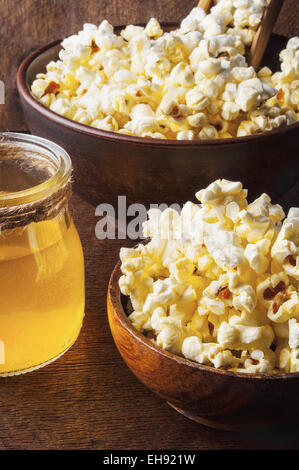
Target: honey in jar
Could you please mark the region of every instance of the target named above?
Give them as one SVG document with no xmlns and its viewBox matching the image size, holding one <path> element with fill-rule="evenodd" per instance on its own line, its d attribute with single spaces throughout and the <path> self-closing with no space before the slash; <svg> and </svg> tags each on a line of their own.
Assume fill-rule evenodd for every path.
<svg viewBox="0 0 299 470">
<path fill-rule="evenodd" d="M 71 162 L 69 156 L 59 147 L 43 139 L 17 134 L 4 134 L 4 140 L 0 141 L 0 293 L 1 297 L 0 320 L 0 376 L 11 375 L 27 372 L 43 366 L 56 359 L 70 348 L 77 338 L 81 328 L 84 314 L 84 267 L 83 254 L 80 240 L 68 208 L 68 202 L 71 192 Z"/>
</svg>

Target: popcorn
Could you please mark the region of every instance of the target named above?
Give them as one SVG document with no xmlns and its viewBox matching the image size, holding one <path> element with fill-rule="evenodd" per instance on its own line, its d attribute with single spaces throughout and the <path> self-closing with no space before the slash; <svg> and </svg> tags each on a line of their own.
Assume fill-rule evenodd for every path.
<svg viewBox="0 0 299 470">
<path fill-rule="evenodd" d="M 274 297 L 271 303 L 271 305 L 268 311 L 268 317 L 273 321 L 277 323 L 282 323 L 288 321 L 291 317 L 299 318 L 299 298 L 298 293 L 294 288 L 290 286 L 290 287 L 280 290 Z"/>
<path fill-rule="evenodd" d="M 270 244 L 270 240 L 266 239 L 261 239 L 255 244 L 248 244 L 244 250 L 244 254 L 248 261 L 250 266 L 253 270 L 259 274 L 264 273 L 267 269 L 269 265 L 269 258 L 266 256 L 269 252 Z"/>
<path fill-rule="evenodd" d="M 290 372 L 298 372 L 299 370 L 299 350 L 297 349 L 295 349 L 291 351 L 290 356 Z"/>
<path fill-rule="evenodd" d="M 186 33 L 194 31 L 199 29 L 201 21 L 206 17 L 206 13 L 200 8 L 193 8 L 187 17 L 183 19 L 180 26 L 180 30 L 182 33 Z"/>
<path fill-rule="evenodd" d="M 238 117 L 240 110 L 239 106 L 235 103 L 231 102 L 227 102 L 223 104 L 222 112 L 221 116 L 222 116 L 224 120 L 229 121 L 233 121 Z"/>
<path fill-rule="evenodd" d="M 63 116 L 67 118 L 72 119 L 75 113 L 75 109 L 74 107 L 67 99 L 63 98 L 58 98 L 54 101 L 53 101 L 50 107 L 51 110 L 58 113 Z"/>
<path fill-rule="evenodd" d="M 140 26 L 128 25 L 125 29 L 121 31 L 121 35 L 126 41 L 130 41 L 131 40 L 135 37 L 141 35 L 145 32 L 143 27 Z"/>
<path fill-rule="evenodd" d="M 259 127 L 254 123 L 248 120 L 242 122 L 241 123 L 238 128 L 237 133 L 237 137 L 240 137 L 254 134 L 258 132 Z"/>
<path fill-rule="evenodd" d="M 187 106 L 196 111 L 200 111 L 206 108 L 209 104 L 209 98 L 203 93 L 198 89 L 195 88 L 187 92 L 185 97 Z"/>
<path fill-rule="evenodd" d="M 161 28 L 159 23 L 156 19 L 152 18 L 151 18 L 147 24 L 144 30 L 144 33 L 151 39 L 155 40 L 162 36 L 163 32 L 162 28 Z"/>
<path fill-rule="evenodd" d="M 246 261 L 244 255 L 244 251 L 240 243 L 238 236 L 234 232 L 222 230 L 220 230 L 215 233 L 204 237 L 204 242 L 209 252 L 216 263 L 220 268 L 226 271 L 239 266 L 241 270 L 246 265 Z"/>
<path fill-rule="evenodd" d="M 198 71 L 195 75 L 195 81 L 196 81 L 198 85 L 197 90 L 203 94 L 205 96 L 211 99 L 218 95 L 220 88 L 219 84 L 217 83 L 216 79 L 214 79 L 202 78 L 200 73 L 199 78 L 198 77 Z"/>
<path fill-rule="evenodd" d="M 146 325 L 149 320 L 149 316 L 143 312 L 141 311 L 135 311 L 129 315 L 129 318 L 132 323 L 135 329 L 141 332 L 142 332 L 146 329 Z"/>
<path fill-rule="evenodd" d="M 270 349 L 265 352 L 257 349 L 249 353 L 247 351 L 243 351 L 237 368 L 231 370 L 246 373 L 255 373 L 253 374 L 259 373 L 266 374 L 272 372 L 275 366 L 276 358 L 274 352 Z"/>
<path fill-rule="evenodd" d="M 254 29 L 247 28 L 229 27 L 227 29 L 227 34 L 232 34 L 230 35 L 238 36 L 246 47 L 250 47 L 253 41 L 255 33 Z"/>
<path fill-rule="evenodd" d="M 233 325 L 223 321 L 218 331 L 217 339 L 219 344 L 224 348 L 229 348 L 235 350 L 244 350 L 249 347 L 255 349 L 268 349 L 272 344 L 274 337 L 274 333 L 272 327 L 268 325 L 257 327 L 253 326 Z"/>
<path fill-rule="evenodd" d="M 280 348 L 279 353 L 278 363 L 280 369 L 287 373 L 291 373 L 298 372 L 299 370 L 299 349 L 290 349 L 287 345 L 286 347 Z"/>
<path fill-rule="evenodd" d="M 177 140 L 193 140 L 194 138 L 194 132 L 191 130 L 187 130 L 189 131 L 184 131 L 178 132 L 177 136 Z"/>
<path fill-rule="evenodd" d="M 195 195 L 202 205 L 186 202 L 180 213 L 171 208 L 165 210 L 149 209 L 149 218 L 143 225 L 143 236 L 152 238 L 148 244 L 132 249 L 122 248 L 120 254 L 122 275 L 119 282 L 121 293 L 130 297 L 133 311 L 128 317 L 136 329 L 150 335 L 152 342 L 168 351 L 204 365 L 245 373 L 259 373 L 263 374 L 299 371 L 299 292 L 293 264 L 288 257 L 298 253 L 298 241 L 297 221 L 299 209 L 293 207 L 283 223 L 284 211 L 279 205 L 272 204 L 269 196 L 265 193 L 251 203 L 247 202 L 247 192 L 240 183 L 223 179 L 215 181 Z M 132 112 L 133 120 L 146 113 L 152 118 L 153 110 L 144 104 L 138 104 Z"/>
<path fill-rule="evenodd" d="M 271 241 L 278 232 L 278 230 L 274 220 L 270 215 L 270 211 L 275 209 L 267 202 L 263 203 L 264 194 L 257 200 L 253 202 L 246 210 L 242 210 L 239 214 L 239 221 L 236 227 L 236 231 L 241 238 L 246 240 L 250 243 L 255 243 L 263 239 L 267 239 Z M 281 207 L 277 210 L 283 213 Z"/>
<path fill-rule="evenodd" d="M 216 128 L 214 126 L 210 125 L 205 125 L 198 134 L 200 139 L 204 140 L 207 139 L 214 139 L 218 137 L 218 132 Z"/>
<path fill-rule="evenodd" d="M 229 290 L 233 294 L 233 298 L 232 305 L 238 310 L 242 312 L 248 312 L 250 313 L 254 311 L 257 301 L 256 293 L 253 287 L 245 282 L 243 282 L 239 273 L 233 272 L 228 273 L 229 282 L 228 286 Z M 241 271 L 240 267 L 238 271 Z"/>
<path fill-rule="evenodd" d="M 233 1 L 231 0 L 224 0 L 220 2 L 219 2 L 214 6 L 211 8 L 211 12 L 214 16 L 218 16 L 221 20 L 224 25 L 227 26 L 228 24 L 232 22 L 233 18 L 232 9 L 233 11 Z"/>
<path fill-rule="evenodd" d="M 46 95 L 47 95 L 58 92 L 60 88 L 60 84 L 53 81 L 46 80 L 43 78 L 37 78 L 33 83 L 32 88 L 32 92 L 37 98 L 41 99 Z"/>
<path fill-rule="evenodd" d="M 263 100 L 270 98 L 276 94 L 276 89 L 257 78 L 252 78 L 247 80 L 242 81 L 239 85 L 236 98 L 236 102 L 240 107 L 241 110 L 245 112 L 257 108 L 261 104 Z"/>
<path fill-rule="evenodd" d="M 292 318 L 293 319 L 290 319 L 288 323 L 289 325 L 289 345 L 291 349 L 298 349 L 299 347 L 299 323 L 297 323 L 296 319 Z"/>
<path fill-rule="evenodd" d="M 298 280 L 299 278 L 299 251 L 298 247 L 299 233 L 299 212 L 298 208 L 291 208 L 283 224 L 271 251 L 272 256 L 277 262 L 281 263 L 286 273 Z"/>
<path fill-rule="evenodd" d="M 225 32 L 225 27 L 220 17 L 215 16 L 212 14 L 210 14 L 205 16 L 201 22 L 201 27 L 203 28 L 204 32 L 204 37 L 208 37 L 220 35 Z"/>
<path fill-rule="evenodd" d="M 182 330 L 179 326 L 174 323 L 167 322 L 163 325 L 161 330 L 157 337 L 156 341 L 158 346 L 175 354 L 181 354 L 181 346 L 183 339 L 184 334 Z"/>
<path fill-rule="evenodd" d="M 118 129 L 118 124 L 116 120 L 113 116 L 107 116 L 106 118 L 102 119 L 98 119 L 92 122 L 91 125 L 96 128 L 112 132 L 116 132 Z"/>
<path fill-rule="evenodd" d="M 208 58 L 210 59 L 202 60 L 198 65 L 198 69 L 205 77 L 210 78 L 218 74 L 222 70 L 221 61 L 221 60 L 213 58 Z"/>
<path fill-rule="evenodd" d="M 169 81 L 171 85 L 175 86 L 179 86 L 190 87 L 194 85 L 194 76 L 190 66 L 182 62 L 181 62 L 175 66 L 172 70 L 169 76 Z"/>
<path fill-rule="evenodd" d="M 196 48 L 198 44 L 202 39 L 202 35 L 200 32 L 196 31 L 192 31 L 188 33 L 187 33 L 180 37 L 183 43 L 186 54 L 186 55 L 190 55 L 195 48 Z"/>
<path fill-rule="evenodd" d="M 254 71 L 253 67 L 234 67 L 232 71 L 231 72 L 232 79 L 238 83 L 252 79 L 255 75 L 255 71 Z"/>
<path fill-rule="evenodd" d="M 189 124 L 192 128 L 195 127 L 204 127 L 207 123 L 207 118 L 205 114 L 203 113 L 195 113 L 187 118 L 187 120 Z"/>
<path fill-rule="evenodd" d="M 257 286 L 257 295 L 260 303 L 268 309 L 269 308 L 274 297 L 280 292 L 284 290 L 288 287 L 289 283 L 288 277 L 285 273 L 281 272 L 276 274 L 266 276 L 264 280 L 261 280 Z"/>
<path fill-rule="evenodd" d="M 146 104 L 136 104 L 132 109 L 130 115 L 131 118 L 137 120 L 141 118 L 146 116 L 149 117 L 154 117 L 154 113 L 150 105 Z"/>
<path fill-rule="evenodd" d="M 127 135 L 149 138 L 185 140 L 231 138 L 263 132 L 291 124 L 299 120 L 299 37 L 290 39 L 285 50 L 280 52 L 281 70 L 273 74 L 266 66 L 257 73 L 246 62 L 246 48 L 250 47 L 267 5 L 266 0 L 219 0 L 213 5 L 209 14 L 196 6 L 182 22 L 179 29 L 164 33 L 157 19 L 151 18 L 145 27 L 128 25 L 117 36 L 112 25 L 106 19 L 99 25 L 85 24 L 80 32 L 63 40 L 58 60 L 47 65 L 46 73 L 37 75 L 31 86 L 32 95 L 42 104 L 58 114 L 86 125 Z M 138 103 L 152 108 L 151 116 L 132 117 L 133 110 Z"/>
<path fill-rule="evenodd" d="M 182 353 L 186 358 L 202 364 L 213 365 L 218 368 L 227 368 L 231 367 L 233 361 L 233 357 L 230 351 L 222 351 L 218 344 L 214 343 L 202 343 L 198 336 L 192 336 L 186 338 L 183 343 L 182 348 Z"/>
<path fill-rule="evenodd" d="M 144 116 L 142 117 L 137 118 L 139 119 L 134 119 L 125 124 L 124 128 L 130 131 L 134 134 L 138 135 L 142 135 L 146 133 L 151 132 L 159 131 L 159 126 L 157 121 L 154 117 L 148 116 Z"/>
</svg>

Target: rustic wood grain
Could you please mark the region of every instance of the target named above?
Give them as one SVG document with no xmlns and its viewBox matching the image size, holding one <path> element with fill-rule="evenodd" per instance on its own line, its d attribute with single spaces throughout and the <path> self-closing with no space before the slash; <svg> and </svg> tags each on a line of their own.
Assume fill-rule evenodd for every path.
<svg viewBox="0 0 299 470">
<path fill-rule="evenodd" d="M 84 247 L 86 266 L 86 315 L 83 330 L 76 344 L 66 355 L 50 366 L 33 373 L 0 381 L 0 449 L 160 449 L 290 449 L 299 448 L 299 439 L 296 423 L 277 429 L 238 434 L 210 429 L 190 421 L 178 414 L 144 387 L 126 367 L 114 345 L 108 325 L 106 310 L 106 293 L 109 276 L 118 258 L 118 252 L 123 241 L 100 241 L 95 238 L 94 230 L 97 220 L 94 206 L 75 194 L 72 200 L 72 210 Z M 26 130 L 15 87 L 15 71 L 20 61 L 31 50 L 51 40 L 77 31 L 83 22 L 89 21 L 98 22 L 105 17 L 114 23 L 140 22 L 154 14 L 162 21 L 181 19 L 195 2 L 188 0 L 182 1 L 134 0 L 81 1 L 77 0 L 0 0 L 0 79 L 5 81 L 7 92 L 6 106 L 0 106 L 0 130 Z M 287 35 L 298 34 L 298 14 L 296 19 L 295 12 L 298 0 L 286 0 L 276 32 Z M 298 204 L 298 186 L 284 197 L 292 204 Z"/>
</svg>

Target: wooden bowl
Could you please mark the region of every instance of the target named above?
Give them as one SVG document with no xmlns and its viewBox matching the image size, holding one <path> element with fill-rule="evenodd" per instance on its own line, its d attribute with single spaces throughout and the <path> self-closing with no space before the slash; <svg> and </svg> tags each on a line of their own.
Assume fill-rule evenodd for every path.
<svg viewBox="0 0 299 470">
<path fill-rule="evenodd" d="M 72 121 L 57 114 L 45 107 L 31 96 L 30 87 L 37 73 L 44 71 L 47 63 L 58 58 L 60 40 L 40 48 L 23 61 L 17 73 L 17 85 L 28 126 L 32 133 L 49 139 L 64 147 L 72 157 L 77 185 L 77 190 L 85 195 L 91 203 L 97 204 L 103 201 L 116 204 L 118 195 L 126 195 L 128 203 L 137 202 L 147 206 L 151 203 L 182 203 L 191 198 L 198 189 L 205 187 L 217 178 L 225 178 L 242 182 L 249 192 L 251 198 L 258 196 L 263 192 L 270 192 L 275 201 L 297 182 L 298 140 L 299 123 L 280 129 L 257 135 L 229 139 L 198 141 L 185 141 L 150 139 L 123 135 L 100 130 Z M 278 58 L 278 51 L 286 44 L 286 38 L 273 35 L 264 62 L 276 68 L 273 57 Z M 178 26 L 174 24 L 163 24 L 164 30 L 170 30 Z"/>
<path fill-rule="evenodd" d="M 158 347 L 134 328 L 128 319 L 124 307 L 124 298 L 120 293 L 118 282 L 121 274 L 119 261 L 111 276 L 108 289 L 107 303 L 110 328 L 116 345 L 122 357 L 135 376 L 147 387 L 162 398 L 167 401 L 169 405 L 187 417 L 200 423 L 213 427 L 230 430 L 236 430 L 270 426 L 281 422 L 289 417 L 298 414 L 299 396 L 299 373 L 272 375 L 237 373 L 217 369 L 199 364 L 173 354 Z"/>
</svg>

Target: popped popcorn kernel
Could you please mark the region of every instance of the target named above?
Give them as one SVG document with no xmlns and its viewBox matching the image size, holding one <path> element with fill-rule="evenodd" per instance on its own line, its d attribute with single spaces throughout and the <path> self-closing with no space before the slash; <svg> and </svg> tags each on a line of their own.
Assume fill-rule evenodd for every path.
<svg viewBox="0 0 299 470">
<path fill-rule="evenodd" d="M 299 297 L 297 277 L 299 235 L 299 208 L 291 208 L 286 219 L 282 207 L 272 203 L 269 195 L 263 194 L 251 203 L 247 203 L 247 191 L 240 182 L 219 179 L 195 194 L 201 204 L 186 202 L 180 213 L 173 209 L 150 209 L 148 213 L 149 219 L 143 224 L 143 235 L 151 238 L 150 243 L 133 248 L 122 248 L 120 254 L 122 275 L 119 281 L 120 293 L 129 296 L 133 309 L 128 318 L 135 328 L 150 337 L 153 343 L 168 351 L 207 366 L 238 372 L 264 374 L 299 371 Z"/>
<path fill-rule="evenodd" d="M 99 25 L 85 24 L 80 32 L 63 40 L 57 61 L 51 61 L 46 68 L 46 73 L 37 75 L 31 86 L 31 93 L 40 103 L 64 117 L 89 126 L 126 135 L 155 139 L 200 140 L 239 137 L 255 134 L 290 125 L 299 120 L 299 37 L 289 39 L 287 46 L 280 54 L 281 69 L 275 73 L 265 66 L 257 72 L 246 63 L 246 53 L 252 42 L 267 6 L 266 0 L 217 0 L 207 15 L 201 8 L 195 7 L 174 31 L 164 33 L 157 19 L 151 17 L 145 27 L 128 25 L 117 36 L 112 25 L 106 19 Z M 150 107 L 153 113 L 149 116 L 146 109 L 135 116 L 134 109 L 138 104 Z"/>
</svg>

